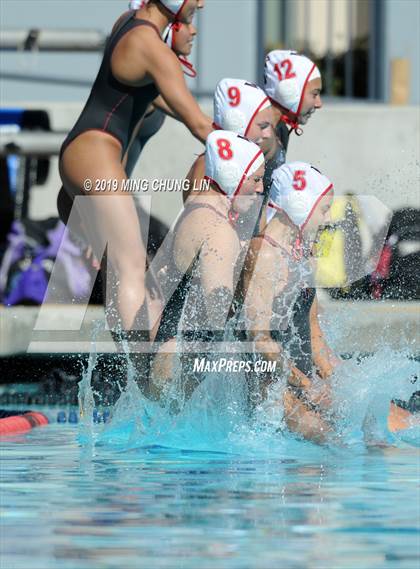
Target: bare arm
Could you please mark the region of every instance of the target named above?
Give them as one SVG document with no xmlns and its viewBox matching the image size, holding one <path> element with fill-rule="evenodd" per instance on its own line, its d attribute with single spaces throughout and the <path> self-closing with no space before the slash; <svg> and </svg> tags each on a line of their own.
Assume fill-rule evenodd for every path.
<svg viewBox="0 0 420 569">
<path fill-rule="evenodd" d="M 288 379 L 289 388 L 283 393 L 284 413 L 286 424 L 290 430 L 299 434 L 305 438 L 317 442 L 324 442 L 326 434 L 330 432 L 330 426 L 323 418 L 321 414 L 309 409 L 305 401 L 315 405 L 320 404 L 325 400 L 325 392 L 312 391 L 312 381 L 296 367 L 287 362 L 282 353 L 282 347 L 271 338 L 270 329 L 273 301 L 284 289 L 287 279 L 288 270 L 280 255 L 263 242 L 261 238 L 254 238 L 251 243 L 245 269 L 245 291 L 246 295 L 245 304 L 247 316 L 249 320 L 250 334 L 254 339 L 256 348 L 267 359 L 279 361 L 283 368 L 289 367 L 290 371 Z M 302 389 L 303 399 L 298 396 Z"/>
<path fill-rule="evenodd" d="M 278 265 L 278 275 L 274 275 L 273 270 L 276 260 L 274 251 L 259 237 L 255 237 L 251 242 L 245 263 L 244 282 L 245 311 L 248 331 L 251 338 L 255 343 L 255 347 L 267 360 L 278 361 L 281 355 L 281 346 L 272 338 L 270 333 L 273 302 L 276 294 L 282 287 L 286 274 Z"/>
<path fill-rule="evenodd" d="M 163 98 L 173 112 L 180 118 L 195 137 L 205 144 L 208 135 L 214 130 L 212 124 L 212 119 L 203 113 L 194 97 L 193 97 L 186 84 L 183 72 L 176 56 L 167 46 L 164 46 L 170 57 L 165 53 L 160 57 L 155 53 L 151 59 L 148 71 L 153 78 Z"/>
<path fill-rule="evenodd" d="M 200 277 L 206 305 L 206 309 L 209 321 L 213 330 L 224 330 L 229 311 L 232 303 L 235 284 L 235 267 L 240 251 L 240 245 L 234 230 L 228 226 L 219 224 L 212 227 L 211 235 L 202 246 L 200 257 Z"/>
<path fill-rule="evenodd" d="M 301 388 L 310 388 L 311 380 L 287 359 L 280 344 L 271 337 L 271 322 L 274 298 L 282 293 L 286 284 L 288 272 L 287 265 L 279 252 L 268 245 L 259 237 L 252 239 L 245 265 L 244 291 L 246 318 L 250 336 L 254 341 L 256 350 L 263 354 L 265 359 L 277 362 L 277 369 L 290 370 L 289 384 Z"/>
<path fill-rule="evenodd" d="M 111 62 L 112 72 L 116 79 L 125 84 L 135 86 L 145 85 L 153 81 L 171 111 L 180 118 L 195 137 L 204 143 L 209 133 L 213 131 L 212 120 L 202 112 L 197 102 L 188 89 L 180 63 L 176 55 L 157 35 L 153 29 L 143 26 L 133 30 L 125 35 L 116 46 L 112 55 Z"/>
<path fill-rule="evenodd" d="M 170 110 L 181 119 L 194 136 L 204 143 L 208 135 L 213 131 L 212 120 L 202 112 L 197 102 L 188 89 L 180 63 L 173 51 L 156 36 L 152 30 L 141 30 L 149 33 L 148 43 L 141 41 L 144 58 L 146 75 L 150 76 L 154 81 L 160 93 Z"/>
<path fill-rule="evenodd" d="M 179 121 L 182 122 L 182 119 L 177 115 L 172 110 L 161 95 L 159 95 L 153 102 L 152 104 L 154 108 L 163 111 L 166 115 Z"/>
<path fill-rule="evenodd" d="M 288 428 L 306 439 L 319 444 L 325 443 L 331 437 L 333 430 L 331 423 L 319 413 L 309 410 L 305 404 L 289 390 L 286 390 L 283 395 L 284 413 L 284 417 Z"/>
</svg>

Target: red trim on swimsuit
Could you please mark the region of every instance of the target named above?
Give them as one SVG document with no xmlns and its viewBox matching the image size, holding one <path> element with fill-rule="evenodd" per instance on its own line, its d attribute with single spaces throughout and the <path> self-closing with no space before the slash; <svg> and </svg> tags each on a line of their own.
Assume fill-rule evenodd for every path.
<svg viewBox="0 0 420 569">
<path fill-rule="evenodd" d="M 290 256 L 290 251 L 287 251 L 285 247 L 277 242 L 276 240 L 269 235 L 265 234 L 261 235 L 259 235 L 260 238 L 266 241 L 272 246 L 280 249 L 288 256 Z"/>
<path fill-rule="evenodd" d="M 188 207 L 191 208 L 206 207 L 213 210 L 220 217 L 226 221 L 227 220 L 232 224 L 230 225 L 235 226 L 239 217 L 239 212 L 234 212 L 231 210 L 228 211 L 227 216 L 223 214 L 213 206 L 210 204 L 195 204 L 193 203 L 184 210 L 188 212 Z M 227 197 L 227 195 L 213 179 L 207 176 L 203 178 L 208 180 L 217 187 L 220 192 Z"/>
<path fill-rule="evenodd" d="M 143 87 L 132 87 L 122 84 L 118 90 L 113 83 L 119 84 L 118 80 L 113 77 L 111 70 L 111 60 L 112 54 L 121 39 L 128 33 L 137 27 L 144 26 L 150 27 L 155 30 L 160 40 L 163 41 L 159 30 L 155 24 L 144 19 L 135 17 L 137 11 L 131 10 L 127 17 L 123 18 L 113 31 L 107 43 L 98 75 L 92 87 L 88 101 L 75 124 L 64 141 L 60 150 L 60 158 L 71 143 L 80 135 L 90 130 L 96 130 L 113 136 L 120 143 L 123 148 L 128 144 L 128 133 L 130 132 L 132 117 L 125 109 L 127 98 L 132 97 L 135 91 L 144 89 L 146 94 L 143 116 L 148 106 L 147 102 L 150 95 L 150 102 L 159 94 L 156 86 L 152 83 Z M 110 120 L 116 115 L 117 111 L 122 116 L 121 125 Z M 141 112 L 138 112 L 138 119 L 142 118 Z M 140 110 L 140 104 L 135 110 Z"/>
<path fill-rule="evenodd" d="M 227 217 L 216 208 L 210 204 L 202 203 L 193 203 L 185 209 L 185 212 L 188 213 L 188 210 L 202 208 L 206 208 L 211 210 L 215 213 L 221 218 L 225 221 L 226 221 Z"/>
<path fill-rule="evenodd" d="M 101 129 L 105 132 L 113 115 L 119 107 L 129 95 L 129 93 L 126 93 L 126 94 L 122 96 L 120 100 L 115 104 L 114 108 L 110 111 L 106 117 L 103 128 Z"/>
<path fill-rule="evenodd" d="M 228 211 L 227 216 L 223 214 L 213 206 L 210 204 L 206 204 L 204 203 L 200 204 L 196 204 L 192 203 L 189 207 L 195 209 L 200 207 L 204 207 L 212 210 L 213 211 L 220 217 L 225 221 L 229 221 L 231 225 L 235 228 L 237 221 L 239 217 L 239 212 L 234 212 L 231 210 Z M 185 211 L 187 212 L 188 210 L 188 206 Z"/>
<path fill-rule="evenodd" d="M 64 153 L 71 142 L 73 142 L 77 138 L 83 134 L 94 131 L 98 132 L 102 134 L 106 134 L 111 137 L 120 144 L 121 147 L 123 147 L 123 142 L 114 134 L 112 132 L 106 131 L 100 128 L 89 128 L 82 131 L 73 139 L 69 142 L 70 143 L 60 150 L 60 159 Z"/>
</svg>

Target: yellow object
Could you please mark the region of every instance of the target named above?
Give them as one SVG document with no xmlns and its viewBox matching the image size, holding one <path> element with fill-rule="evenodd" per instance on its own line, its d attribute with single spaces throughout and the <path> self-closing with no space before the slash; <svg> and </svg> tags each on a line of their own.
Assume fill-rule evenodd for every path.
<svg viewBox="0 0 420 569">
<path fill-rule="evenodd" d="M 346 214 L 349 206 L 359 220 L 359 210 L 357 202 L 352 196 L 340 196 L 335 198 L 331 207 L 330 215 L 333 228 L 325 229 L 320 235 L 318 241 L 314 249 L 314 255 L 316 258 L 316 284 L 318 287 L 331 288 L 342 288 L 347 286 L 347 277 L 345 253 L 346 239 L 344 228 L 344 223 L 346 220 Z"/>
</svg>

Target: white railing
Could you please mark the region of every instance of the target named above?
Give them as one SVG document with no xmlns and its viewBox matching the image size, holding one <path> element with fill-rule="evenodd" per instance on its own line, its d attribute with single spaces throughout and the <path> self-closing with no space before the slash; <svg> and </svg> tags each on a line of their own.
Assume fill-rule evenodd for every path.
<svg viewBox="0 0 420 569">
<path fill-rule="evenodd" d="M 64 132 L 53 132 L 30 131 L 26 132 L 6 133 L 0 131 L 0 157 L 12 155 L 31 157 L 46 157 L 58 155 L 62 143 L 66 135 Z"/>
<path fill-rule="evenodd" d="M 26 30 L 22 29 L 12 30 L 0 30 L 0 51 L 60 51 L 69 52 L 73 51 L 94 52 L 101 52 L 106 42 L 106 35 L 100 31 L 94 30 L 68 30 L 36 29 Z"/>
</svg>

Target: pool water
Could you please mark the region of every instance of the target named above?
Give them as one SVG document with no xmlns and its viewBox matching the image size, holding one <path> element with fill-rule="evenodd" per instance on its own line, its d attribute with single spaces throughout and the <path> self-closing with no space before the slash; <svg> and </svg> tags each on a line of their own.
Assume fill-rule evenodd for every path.
<svg viewBox="0 0 420 569">
<path fill-rule="evenodd" d="M 98 398 L 91 385 L 94 357 L 82 378 L 79 395 L 83 413 L 79 425 L 56 423 L 1 441 L 1 569 L 284 569 L 418 569 L 420 560 L 420 453 L 420 427 L 415 425 L 395 436 L 387 431 L 387 413 L 392 397 L 406 399 L 417 388 L 418 363 L 406 355 L 387 352 L 343 365 L 336 383 L 337 437 L 332 444 L 320 446 L 299 440 L 283 429 L 274 412 L 249 417 L 246 383 L 241 377 L 207 376 L 178 415 L 144 399 L 134 382 L 130 381 L 113 409 L 110 422 L 95 424 L 91 419 Z M 369 426 L 370 446 L 366 444 L 364 426 L 369 415 Z M 54 420 L 58 409 L 40 408 Z"/>
<path fill-rule="evenodd" d="M 257 445 L 227 447 L 225 451 L 198 451 L 151 445 L 120 449 L 111 445 L 80 445 L 80 432 L 77 426 L 52 424 L 2 442 L 1 491 L 2 522 L 1 535 L 1 567 L 5 569 L 137 569 L 141 567 L 200 569 L 235 568 L 332 569 L 418 569 L 420 548 L 419 533 L 419 491 L 420 457 L 416 448 L 400 442 L 400 447 L 369 450 L 359 445 L 345 448 L 326 448 L 291 439 L 280 444 L 263 433 Z"/>
</svg>

